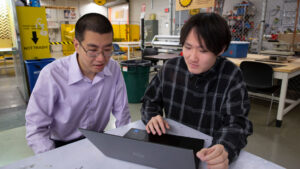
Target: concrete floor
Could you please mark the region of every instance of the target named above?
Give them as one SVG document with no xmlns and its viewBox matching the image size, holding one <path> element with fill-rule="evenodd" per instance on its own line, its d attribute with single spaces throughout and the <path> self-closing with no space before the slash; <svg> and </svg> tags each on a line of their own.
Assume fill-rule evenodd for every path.
<svg viewBox="0 0 300 169">
<path fill-rule="evenodd" d="M 283 124 L 281 128 L 276 128 L 274 123 L 270 126 L 266 126 L 266 121 L 269 102 L 256 99 L 251 99 L 251 109 L 249 116 L 254 125 L 254 134 L 248 138 L 248 144 L 245 149 L 245 150 L 289 169 L 297 169 L 300 165 L 299 157 L 300 151 L 299 140 L 300 142 L 300 105 L 287 114 L 284 118 Z M 25 136 L 25 126 L 24 128 L 25 121 L 24 116 L 26 108 L 18 93 L 15 92 L 14 79 L 13 77 L 0 77 L 0 91 L 1 93 L 0 98 L 2 109 L 0 106 L 0 167 L 2 166 L 16 161 L 33 155 L 33 153 L 26 143 Z M 129 104 L 132 120 L 133 121 L 140 120 L 140 110 L 141 104 Z M 114 128 L 114 118 L 111 116 L 111 120 L 106 129 Z M 272 112 L 272 119 L 275 119 L 277 104 L 274 104 Z M 7 106 L 9 103 L 13 103 L 13 106 Z"/>
<path fill-rule="evenodd" d="M 24 110 L 26 106 L 25 103 L 19 93 L 16 83 L 14 73 L 12 74 L 0 74 L 0 132 L 8 129 L 15 128 L 20 126 L 24 126 L 25 123 L 24 118 Z"/>
</svg>

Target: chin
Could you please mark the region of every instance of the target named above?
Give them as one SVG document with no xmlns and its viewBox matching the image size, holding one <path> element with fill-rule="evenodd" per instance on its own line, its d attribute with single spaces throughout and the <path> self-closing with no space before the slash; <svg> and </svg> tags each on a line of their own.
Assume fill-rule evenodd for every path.
<svg viewBox="0 0 300 169">
<path fill-rule="evenodd" d="M 188 68 L 189 72 L 193 74 L 199 74 L 203 71 L 200 70 Z"/>
<path fill-rule="evenodd" d="M 95 71 L 95 73 L 98 73 L 103 71 L 103 69 Z"/>
<path fill-rule="evenodd" d="M 103 71 L 103 69 L 94 69 L 93 71 L 94 73 L 98 73 Z"/>
<path fill-rule="evenodd" d="M 200 74 L 202 72 L 198 71 L 189 71 L 190 73 L 195 74 Z"/>
</svg>

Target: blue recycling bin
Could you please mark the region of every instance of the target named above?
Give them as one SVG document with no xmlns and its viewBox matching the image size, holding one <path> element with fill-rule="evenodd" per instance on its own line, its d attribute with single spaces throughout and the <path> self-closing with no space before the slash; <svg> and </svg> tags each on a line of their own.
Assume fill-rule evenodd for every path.
<svg viewBox="0 0 300 169">
<path fill-rule="evenodd" d="M 28 80 L 30 89 L 30 93 L 31 93 L 38 78 L 39 74 L 43 67 L 44 67 L 48 64 L 55 60 L 55 58 L 48 58 L 48 59 L 30 60 L 26 60 L 25 62 L 27 73 Z"/>
</svg>

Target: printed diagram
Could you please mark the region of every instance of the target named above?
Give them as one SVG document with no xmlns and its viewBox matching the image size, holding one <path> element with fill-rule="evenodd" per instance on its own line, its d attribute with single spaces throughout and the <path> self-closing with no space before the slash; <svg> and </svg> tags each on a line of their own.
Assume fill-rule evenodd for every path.
<svg viewBox="0 0 300 169">
<path fill-rule="evenodd" d="M 45 36 L 47 36 L 48 33 L 46 29 L 45 31 L 45 26 L 42 22 L 41 24 L 42 19 L 41 18 L 37 18 L 35 26 L 36 26 L 36 29 L 39 29 L 38 26 L 41 28 L 40 33 L 40 35 Z"/>
</svg>

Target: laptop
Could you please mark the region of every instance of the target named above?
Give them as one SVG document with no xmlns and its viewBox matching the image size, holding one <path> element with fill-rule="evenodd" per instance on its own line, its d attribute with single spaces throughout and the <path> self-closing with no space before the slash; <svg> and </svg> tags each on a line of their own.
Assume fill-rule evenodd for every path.
<svg viewBox="0 0 300 169">
<path fill-rule="evenodd" d="M 102 133 L 100 133 L 84 129 L 79 129 L 85 137 L 89 139 L 102 153 L 109 157 L 114 158 L 121 160 L 135 163 L 156 168 L 167 169 L 196 169 L 199 165 L 199 159 L 195 156 L 196 152 L 203 148 L 204 140 L 185 137 L 167 134 L 160 136 L 149 134 L 144 130 L 132 128 L 123 137 Z"/>
</svg>

